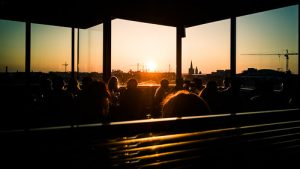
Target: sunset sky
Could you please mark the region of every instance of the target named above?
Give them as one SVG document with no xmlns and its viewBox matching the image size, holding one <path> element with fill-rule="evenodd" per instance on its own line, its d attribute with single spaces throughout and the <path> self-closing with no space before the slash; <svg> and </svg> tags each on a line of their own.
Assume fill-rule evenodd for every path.
<svg viewBox="0 0 300 169">
<path fill-rule="evenodd" d="M 269 69 L 280 69 L 285 70 L 285 58 L 271 55 L 240 55 L 250 53 L 284 53 L 287 48 L 291 52 L 298 52 L 298 32 L 299 28 L 298 17 L 298 5 L 250 15 L 237 18 L 237 73 L 248 68 Z M 146 69 L 150 71 L 165 72 L 169 71 L 169 64 L 171 72 L 175 72 L 176 58 L 176 29 L 172 27 L 163 26 L 116 19 L 112 21 L 112 69 L 119 69 L 126 72 L 131 69 L 136 70 L 139 63 L 139 70 Z M 230 68 L 229 58 L 230 54 L 230 20 L 224 20 L 216 22 L 192 27 L 186 29 L 186 36 L 182 42 L 182 69 L 183 73 L 187 73 L 191 61 L 193 61 L 193 66 L 198 68 L 202 73 L 210 73 L 217 70 L 222 70 Z M 68 63 L 67 70 L 70 71 L 71 53 L 71 28 L 34 24 L 32 24 L 32 49 L 31 54 L 32 56 L 31 67 L 33 71 L 41 71 L 45 72 L 54 71 L 64 71 L 64 62 Z M 25 23 L 12 21 L 0 20 L 0 72 L 4 72 L 7 65 L 10 72 L 24 71 L 25 57 Z M 80 30 L 80 71 L 85 72 L 102 72 L 102 35 L 103 31 L 102 24 L 85 30 Z M 289 65 L 293 73 L 298 73 L 298 56 L 290 56 Z"/>
</svg>

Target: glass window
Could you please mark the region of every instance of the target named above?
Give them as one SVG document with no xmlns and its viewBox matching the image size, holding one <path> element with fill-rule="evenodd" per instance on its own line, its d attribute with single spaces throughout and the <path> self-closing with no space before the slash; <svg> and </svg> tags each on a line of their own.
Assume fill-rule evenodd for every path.
<svg viewBox="0 0 300 169">
<path fill-rule="evenodd" d="M 103 71 L 103 24 L 102 24 L 86 29 L 80 29 L 79 32 L 79 70 L 80 74 L 78 79 L 82 81 L 82 78 L 86 76 L 90 76 L 94 78 L 99 80 L 102 77 L 101 74 Z M 77 44 L 77 39 L 76 42 Z"/>
<path fill-rule="evenodd" d="M 69 73 L 71 69 L 71 29 L 69 28 L 55 26 L 36 24 L 32 24 L 31 29 L 31 71 L 34 72 L 46 72 L 44 73 L 54 72 Z"/>
<path fill-rule="evenodd" d="M 249 110 L 266 110 L 299 107 L 298 102 L 299 102 L 297 94 L 299 91 L 298 71 L 299 67 L 298 62 L 299 57 L 298 52 L 299 39 L 298 12 L 298 5 L 291 6 L 240 17 L 237 18 L 237 73 L 242 81 L 242 87 L 248 91 L 252 91 L 248 101 Z"/>
<path fill-rule="evenodd" d="M 140 86 L 145 85 L 159 85 L 162 78 L 167 78 L 171 83 L 175 84 L 176 58 L 176 29 L 172 27 L 163 26 L 138 22 L 121 20 L 121 19 L 112 20 L 112 74 L 119 76 L 119 81 L 123 84 L 131 77 L 137 78 Z"/>
<path fill-rule="evenodd" d="M 230 75 L 230 20 L 225 20 L 197 26 L 186 28 L 186 36 L 183 40 L 182 68 L 183 78 L 187 80 L 191 80 L 194 78 L 201 78 L 205 84 L 209 79 L 217 80 L 218 85 L 222 85 L 222 80 L 226 77 Z"/>
<path fill-rule="evenodd" d="M 4 20 L 0 20 L 0 91 L 1 95 L 0 100 L 1 107 L 0 120 L 0 129 L 20 128 L 27 121 L 25 120 L 27 111 L 25 109 L 29 103 L 29 98 L 25 91 L 27 91 L 25 85 L 27 81 L 25 74 L 25 22 L 20 22 Z"/>
<path fill-rule="evenodd" d="M 292 74 L 298 74 L 298 55 L 293 55 L 298 52 L 298 33 L 299 29 L 298 24 L 298 6 L 287 7 L 268 11 L 245 16 L 237 18 L 237 73 L 254 70 L 270 70 L 276 72 L 285 72 L 289 69 Z M 290 53 L 288 60 L 284 55 Z M 288 67 L 286 66 L 288 61 Z"/>
<path fill-rule="evenodd" d="M 1 53 L 0 62 L 0 72 L 24 72 L 25 70 L 25 24 L 24 22 L 20 22 L 4 20 L 0 20 L 0 49 Z"/>
</svg>

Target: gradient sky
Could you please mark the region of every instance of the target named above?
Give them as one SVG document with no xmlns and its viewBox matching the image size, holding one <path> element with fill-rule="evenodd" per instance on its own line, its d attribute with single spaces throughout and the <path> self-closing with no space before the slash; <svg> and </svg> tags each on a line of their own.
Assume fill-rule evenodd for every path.
<svg viewBox="0 0 300 169">
<path fill-rule="evenodd" d="M 65 28 L 61 27 L 36 24 L 32 24 L 31 29 L 32 29 L 31 46 L 31 70 L 36 71 L 44 71 L 46 72 L 51 71 L 64 70 L 64 63 L 70 64 L 71 60 L 71 28 Z"/>
<path fill-rule="evenodd" d="M 4 72 L 5 71 L 5 67 L 7 66 L 9 71 L 25 71 L 25 66 L 24 68 L 25 62 L 25 24 L 20 22 L 16 22 L 3 20 L 0 20 L 0 72 Z"/>
<path fill-rule="evenodd" d="M 261 13 L 254 14 L 237 18 L 237 69 L 240 70 L 244 69 L 246 67 L 250 67 L 274 69 L 281 68 L 285 71 L 285 65 L 286 61 L 284 57 L 278 58 L 278 56 L 266 55 L 249 56 L 245 55 L 240 55 L 247 53 L 285 53 L 286 48 L 291 52 L 298 52 L 298 33 L 299 29 L 298 16 L 298 6 L 292 6 L 290 7 L 282 8 Z M 298 56 L 292 56 L 291 54 L 289 61 L 289 66 L 292 72 L 294 73 L 298 72 Z"/>
<path fill-rule="evenodd" d="M 298 52 L 298 32 L 299 28 L 298 17 L 298 5 L 240 17 L 237 18 L 237 71 L 238 73 L 248 68 L 269 69 L 276 69 L 280 68 L 285 70 L 285 61 L 284 57 L 263 55 L 251 56 L 240 54 L 251 53 L 283 53 L 287 49 L 291 52 Z M 116 19 L 112 21 L 112 69 L 120 69 L 126 72 L 131 69 L 136 71 L 138 63 L 140 70 L 145 69 L 149 69 L 149 62 L 156 65 L 155 71 L 164 72 L 169 71 L 169 64 L 171 71 L 175 72 L 176 59 L 176 29 L 172 27 L 163 26 Z M 212 71 L 230 69 L 230 20 L 223 20 L 217 22 L 191 27 L 186 29 L 186 36 L 182 42 L 182 69 L 183 73 L 187 73 L 191 62 L 203 73 L 211 73 Z M 45 72 L 54 71 L 64 71 L 63 62 L 70 64 L 71 58 L 71 30 L 70 28 L 32 24 L 32 57 L 31 66 L 33 71 L 41 71 Z M 19 22 L 0 20 L 0 72 L 5 71 L 5 66 L 8 66 L 9 71 L 24 71 L 25 55 L 25 23 Z M 100 25 L 84 30 L 80 30 L 80 71 L 87 72 L 102 72 L 102 38 L 103 29 L 102 25 Z M 293 73 L 298 73 L 298 56 L 290 56 L 289 65 Z M 70 65 L 68 65 L 66 70 L 70 71 Z"/>
</svg>

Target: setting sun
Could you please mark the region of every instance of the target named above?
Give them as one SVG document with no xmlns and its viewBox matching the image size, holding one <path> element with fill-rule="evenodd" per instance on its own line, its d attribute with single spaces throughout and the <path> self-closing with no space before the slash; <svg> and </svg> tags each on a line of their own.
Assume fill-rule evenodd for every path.
<svg viewBox="0 0 300 169">
<path fill-rule="evenodd" d="M 156 66 L 155 62 L 151 61 L 148 61 L 146 65 L 146 67 L 147 71 L 152 72 L 154 72 L 156 70 Z"/>
</svg>

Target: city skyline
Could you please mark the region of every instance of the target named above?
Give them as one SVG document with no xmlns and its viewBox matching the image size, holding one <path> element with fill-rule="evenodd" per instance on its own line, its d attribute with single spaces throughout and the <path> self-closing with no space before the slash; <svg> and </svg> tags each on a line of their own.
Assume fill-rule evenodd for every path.
<svg viewBox="0 0 300 169">
<path fill-rule="evenodd" d="M 243 16 L 237 18 L 237 73 L 252 67 L 260 69 L 271 69 L 276 70 L 280 68 L 284 70 L 285 66 L 285 61 L 284 57 L 271 56 L 246 56 L 240 54 L 247 53 L 283 53 L 287 49 L 291 52 L 298 52 L 298 5 L 287 7 L 255 14 Z M 117 69 L 124 71 L 135 70 L 137 63 L 151 67 L 151 71 L 161 72 L 176 71 L 176 29 L 171 27 L 117 19 L 111 21 L 112 22 L 112 70 Z M 186 29 L 186 37 L 182 39 L 182 73 L 188 73 L 189 63 L 192 59 L 202 73 L 208 73 L 218 70 L 230 69 L 230 19 L 187 28 Z M 71 29 L 69 28 L 36 24 L 32 24 L 31 57 L 31 67 L 33 71 L 40 71 L 44 72 L 55 71 L 64 71 L 64 63 L 71 64 Z M 10 71 L 24 71 L 25 57 L 25 23 L 12 21 L 0 20 L 0 32 L 1 42 L 0 49 L 1 53 L 0 62 L 0 71 L 4 73 L 6 65 Z M 85 72 L 102 72 L 102 46 L 103 48 L 102 36 L 103 28 L 101 24 L 86 30 L 80 30 L 80 71 Z M 291 56 L 289 62 L 291 71 L 296 74 L 298 73 L 298 56 Z M 74 41 L 77 42 L 77 34 Z M 70 65 L 66 68 L 70 71 Z"/>
</svg>

